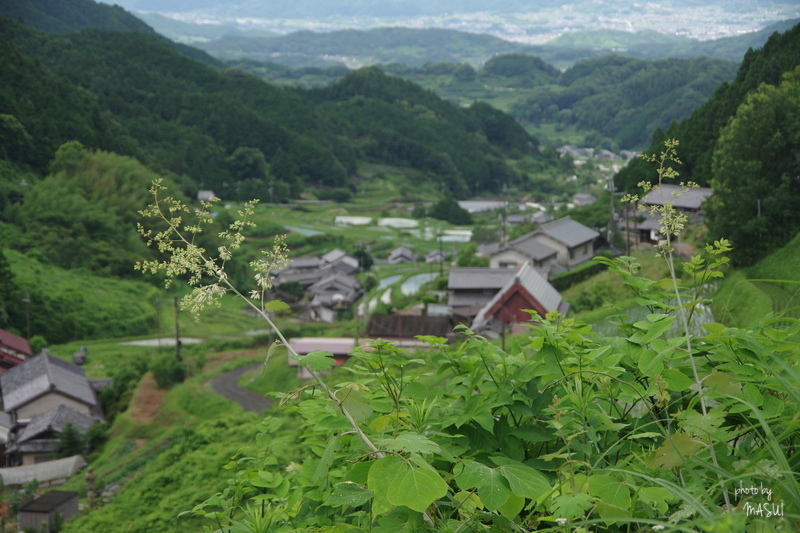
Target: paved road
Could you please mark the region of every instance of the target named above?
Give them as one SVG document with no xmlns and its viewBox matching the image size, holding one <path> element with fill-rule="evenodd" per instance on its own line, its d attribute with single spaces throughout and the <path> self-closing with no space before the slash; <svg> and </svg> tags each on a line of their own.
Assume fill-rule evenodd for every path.
<svg viewBox="0 0 800 533">
<path fill-rule="evenodd" d="M 272 404 L 271 399 L 238 386 L 238 381 L 243 374 L 252 370 L 258 369 L 263 363 L 257 363 L 255 364 L 239 368 L 222 374 L 209 382 L 213 391 L 240 404 L 244 410 L 258 413 L 262 412 Z"/>
</svg>

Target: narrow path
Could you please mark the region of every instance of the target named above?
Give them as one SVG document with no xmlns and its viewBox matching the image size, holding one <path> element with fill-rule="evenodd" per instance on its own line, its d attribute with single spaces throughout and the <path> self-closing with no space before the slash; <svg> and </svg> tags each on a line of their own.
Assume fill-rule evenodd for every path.
<svg viewBox="0 0 800 533">
<path fill-rule="evenodd" d="M 240 404 L 244 410 L 257 413 L 261 413 L 272 404 L 272 400 L 254 392 L 242 388 L 237 384 L 242 375 L 249 371 L 258 369 L 263 363 L 257 363 L 255 364 L 242 367 L 224 373 L 217 377 L 212 379 L 209 383 L 213 391 Z"/>
</svg>

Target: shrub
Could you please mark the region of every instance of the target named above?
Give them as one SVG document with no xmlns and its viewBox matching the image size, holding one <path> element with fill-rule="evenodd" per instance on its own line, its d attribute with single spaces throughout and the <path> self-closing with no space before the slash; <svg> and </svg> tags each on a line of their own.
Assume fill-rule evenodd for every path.
<svg viewBox="0 0 800 533">
<path fill-rule="evenodd" d="M 152 359 L 149 369 L 153 374 L 155 380 L 159 388 L 166 389 L 170 388 L 174 385 L 183 382 L 186 377 L 187 371 L 186 365 L 183 361 L 178 361 L 174 355 L 165 355 Z"/>
</svg>

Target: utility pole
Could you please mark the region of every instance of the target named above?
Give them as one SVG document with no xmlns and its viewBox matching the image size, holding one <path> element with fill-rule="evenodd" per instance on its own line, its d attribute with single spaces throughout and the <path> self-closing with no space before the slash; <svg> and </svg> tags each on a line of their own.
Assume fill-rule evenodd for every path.
<svg viewBox="0 0 800 533">
<path fill-rule="evenodd" d="M 176 357 L 179 362 L 182 361 L 181 352 L 181 344 L 179 328 L 178 311 L 178 297 L 174 295 L 173 303 L 175 319 L 175 337 Z"/>
<path fill-rule="evenodd" d="M 26 306 L 26 312 L 27 334 L 27 339 L 30 343 L 31 335 L 31 329 L 30 306 L 30 302 L 31 302 L 28 289 L 25 292 L 25 297 L 23 300 Z"/>
<path fill-rule="evenodd" d="M 613 200 L 614 196 L 614 187 L 613 174 L 608 178 L 609 188 L 610 214 L 608 229 L 608 235 L 607 237 L 609 246 L 613 247 L 613 235 L 614 213 L 614 204 Z"/>
</svg>

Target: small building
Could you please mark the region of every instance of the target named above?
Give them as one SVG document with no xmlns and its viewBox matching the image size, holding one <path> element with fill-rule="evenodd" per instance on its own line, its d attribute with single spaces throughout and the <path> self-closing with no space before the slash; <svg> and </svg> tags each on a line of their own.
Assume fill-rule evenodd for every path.
<svg viewBox="0 0 800 533">
<path fill-rule="evenodd" d="M 448 287 L 450 291 L 448 302 L 452 315 L 456 320 L 471 323 L 473 319 L 478 313 L 497 293 L 508 281 L 514 277 L 517 271 L 509 268 L 486 268 L 480 267 L 474 268 L 463 267 L 450 269 Z"/>
<path fill-rule="evenodd" d="M 336 319 L 338 311 L 349 310 L 362 293 L 356 277 L 335 273 L 323 278 L 308 287 L 308 292 L 313 295 L 311 303 L 311 309 L 316 319 L 325 322 L 332 322 Z"/>
<path fill-rule="evenodd" d="M 425 255 L 425 263 L 438 263 L 442 262 L 443 263 L 447 261 L 447 255 L 440 250 L 436 249 Z"/>
<path fill-rule="evenodd" d="M 533 233 L 540 242 L 556 250 L 557 254 L 556 263 L 565 269 L 569 270 L 587 261 L 593 257 L 595 252 L 594 243 L 599 236 L 598 232 L 581 224 L 570 217 L 565 217 L 543 225 Z"/>
<path fill-rule="evenodd" d="M 19 431 L 19 433 L 3 454 L 10 458 L 6 463 L 17 465 L 32 465 L 55 459 L 59 441 L 58 436 L 70 423 L 79 432 L 84 434 L 95 424 L 102 420 L 78 411 L 63 404 L 33 419 Z"/>
<path fill-rule="evenodd" d="M 416 259 L 416 254 L 409 249 L 405 247 L 401 246 L 392 250 L 388 258 L 388 262 L 393 264 L 402 263 L 413 263 Z"/>
<path fill-rule="evenodd" d="M 586 193 L 577 193 L 572 196 L 573 204 L 578 208 L 585 207 L 589 205 L 593 204 L 598 200 L 593 195 Z"/>
<path fill-rule="evenodd" d="M 197 199 L 202 202 L 209 202 L 217 197 L 212 190 L 199 190 L 197 194 Z"/>
<path fill-rule="evenodd" d="M 556 310 L 563 314 L 567 313 L 569 306 L 562 298 L 558 292 L 536 268 L 529 264 L 525 264 L 495 295 L 479 312 L 472 323 L 471 329 L 476 332 L 491 337 L 498 337 L 505 331 L 514 332 L 517 325 L 533 323 L 531 315 L 527 310 L 533 310 L 543 317 L 550 311 Z"/>
<path fill-rule="evenodd" d="M 4 330 L 0 329 L 0 374 L 4 373 L 9 369 L 21 363 L 27 358 L 33 355 L 29 342 L 24 338 Z"/>
<path fill-rule="evenodd" d="M 666 184 L 654 187 L 651 191 L 646 194 L 642 200 L 642 204 L 653 206 L 662 206 L 666 204 L 670 204 L 677 210 L 688 215 L 693 222 L 700 221 L 702 213 L 702 205 L 708 197 L 713 196 L 712 189 L 703 187 L 693 188 L 685 188 L 678 185 Z"/>
<path fill-rule="evenodd" d="M 79 514 L 79 497 L 78 492 L 53 490 L 20 507 L 18 515 L 18 530 L 32 530 L 49 533 L 57 530 L 53 527 L 61 520 L 66 521 Z"/>
<path fill-rule="evenodd" d="M 356 346 L 356 340 L 353 338 L 302 337 L 289 339 L 289 344 L 296 354 L 300 356 L 309 354 L 314 351 L 323 351 L 331 353 L 337 365 L 343 365 L 349 358 L 351 353 Z M 290 355 L 288 361 L 288 365 L 292 367 L 297 367 L 298 377 L 309 380 L 312 376 L 304 367 L 300 366 L 298 361 Z"/>
<path fill-rule="evenodd" d="M 517 238 L 511 241 L 491 255 L 489 264 L 490 268 L 511 268 L 518 270 L 525 264 L 529 264 L 547 271 L 556 263 L 558 251 L 544 243 L 538 237 L 535 231 Z"/>
<path fill-rule="evenodd" d="M 90 416 L 96 416 L 101 414 L 100 404 L 82 368 L 53 356 L 44 350 L 43 352 L 10 369 L 0 376 L 4 409 L 10 415 L 15 423 L 24 424 L 62 404 Z"/>
</svg>

